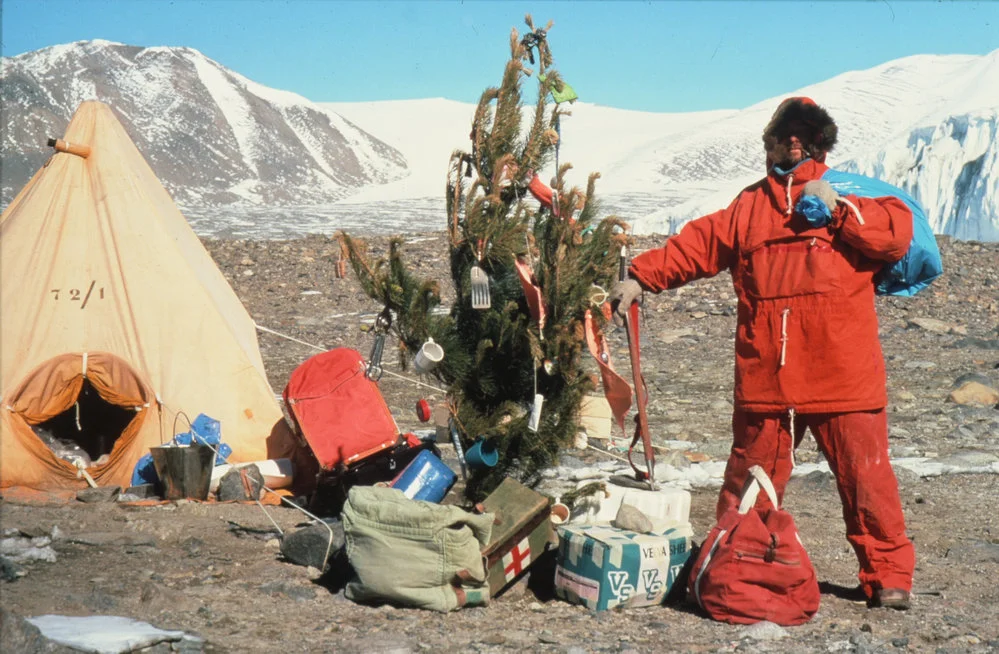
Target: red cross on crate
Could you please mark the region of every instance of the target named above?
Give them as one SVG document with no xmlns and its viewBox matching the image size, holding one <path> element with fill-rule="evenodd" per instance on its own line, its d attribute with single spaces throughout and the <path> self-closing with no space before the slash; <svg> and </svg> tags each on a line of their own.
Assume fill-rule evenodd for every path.
<svg viewBox="0 0 999 654">
<path fill-rule="evenodd" d="M 531 552 L 528 539 L 525 538 L 503 557 L 504 571 L 504 576 L 507 581 L 511 580 L 522 572 L 526 564 L 531 563 Z"/>
</svg>

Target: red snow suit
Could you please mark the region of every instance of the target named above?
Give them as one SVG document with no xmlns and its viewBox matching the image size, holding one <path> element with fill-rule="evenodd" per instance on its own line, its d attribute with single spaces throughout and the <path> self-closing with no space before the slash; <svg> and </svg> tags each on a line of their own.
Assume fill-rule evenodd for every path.
<svg viewBox="0 0 999 654">
<path fill-rule="evenodd" d="M 815 229 L 793 211 L 807 181 L 819 179 L 827 169 L 822 151 L 817 158 L 806 159 L 786 173 L 772 166 L 767 177 L 743 190 L 728 208 L 690 222 L 662 246 L 634 258 L 629 273 L 645 290 L 657 292 L 730 270 L 738 303 L 735 367 L 734 443 L 717 509 L 718 517 L 735 501 L 752 465 L 760 465 L 773 480 L 781 496 L 791 469 L 791 450 L 806 426 L 811 430 L 837 479 L 848 536 L 860 560 L 860 581 L 869 598 L 878 587 L 910 589 L 915 555 L 907 537 L 897 485 L 888 457 L 885 366 L 879 342 L 873 277 L 884 265 L 902 258 L 912 238 L 912 212 L 895 197 L 867 198 L 849 196 L 833 210 L 830 225 Z M 772 128 L 781 120 L 782 109 L 811 111 L 815 103 L 794 98 L 782 104 L 763 137 L 770 153 Z M 830 121 L 823 133 L 829 148 L 835 140 L 835 127 Z"/>
</svg>

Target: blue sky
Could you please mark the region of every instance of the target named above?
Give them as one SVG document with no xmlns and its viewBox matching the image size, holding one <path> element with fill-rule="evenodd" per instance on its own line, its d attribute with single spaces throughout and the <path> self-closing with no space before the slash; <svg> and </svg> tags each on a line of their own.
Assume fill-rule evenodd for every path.
<svg viewBox="0 0 999 654">
<path fill-rule="evenodd" d="M 187 46 L 266 86 L 296 92 L 313 101 L 359 101 L 440 97 L 474 103 L 484 88 L 498 83 L 507 54 L 510 28 L 525 32 L 524 15 L 531 12 L 537 24 L 555 21 L 549 37 L 557 67 L 584 101 L 610 106 L 649 111 L 692 111 L 740 108 L 852 70 L 864 69 L 911 54 L 986 54 L 999 48 L 999 2 L 883 0 L 828 1 L 588 2 L 455 1 L 239 0 L 2 0 L 2 55 L 10 56 L 56 44 L 98 38 L 142 46 Z"/>
</svg>

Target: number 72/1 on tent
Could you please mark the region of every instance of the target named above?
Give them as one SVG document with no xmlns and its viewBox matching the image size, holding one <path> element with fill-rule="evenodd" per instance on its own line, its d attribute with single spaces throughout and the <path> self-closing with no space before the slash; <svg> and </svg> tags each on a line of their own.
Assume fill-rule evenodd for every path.
<svg viewBox="0 0 999 654">
<path fill-rule="evenodd" d="M 62 299 L 72 301 L 82 301 L 80 308 L 83 309 L 91 299 L 92 295 L 94 299 L 104 299 L 105 293 L 104 287 L 96 288 L 96 281 L 91 281 L 89 286 L 84 292 L 79 288 L 70 288 L 65 290 L 59 288 L 51 289 L 54 301 Z"/>
</svg>

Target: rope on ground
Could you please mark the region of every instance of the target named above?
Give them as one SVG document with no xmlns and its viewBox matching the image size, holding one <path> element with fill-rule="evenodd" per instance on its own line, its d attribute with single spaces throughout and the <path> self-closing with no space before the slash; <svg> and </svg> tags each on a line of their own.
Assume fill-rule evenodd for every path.
<svg viewBox="0 0 999 654">
<path fill-rule="evenodd" d="M 255 323 L 255 326 L 258 330 L 275 335 L 286 339 L 306 346 L 321 352 L 327 351 L 327 349 L 298 339 L 286 334 L 275 331 Z"/>
<path fill-rule="evenodd" d="M 598 448 L 588 443 L 587 443 L 586 447 L 593 450 L 601 453 L 611 457 L 625 462 L 630 462 L 627 458 L 613 454 L 609 451 Z"/>
</svg>

